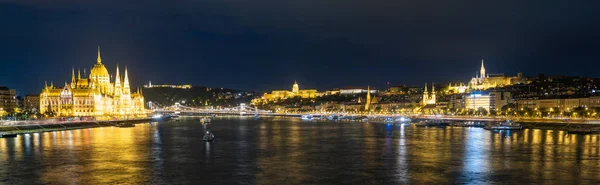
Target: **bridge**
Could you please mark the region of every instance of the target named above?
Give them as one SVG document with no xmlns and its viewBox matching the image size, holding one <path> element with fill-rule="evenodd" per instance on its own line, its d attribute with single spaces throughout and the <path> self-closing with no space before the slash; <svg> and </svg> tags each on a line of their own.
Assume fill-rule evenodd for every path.
<svg viewBox="0 0 600 185">
<path fill-rule="evenodd" d="M 211 108 L 207 109 L 203 108 L 197 108 L 185 106 L 178 103 L 171 106 L 158 108 L 151 110 L 155 113 L 176 113 L 199 114 L 232 114 L 239 115 L 250 114 L 269 115 L 274 114 L 270 111 L 257 109 L 253 107 L 247 106 L 243 103 L 238 106 L 229 108 L 225 108 L 215 109 Z"/>
<path fill-rule="evenodd" d="M 403 117 L 410 118 L 414 120 L 433 120 L 456 121 L 474 121 L 491 122 L 509 119 L 519 122 L 552 123 L 560 122 L 561 123 L 594 123 L 599 124 L 600 120 L 567 119 L 542 119 L 507 117 L 490 117 L 484 116 L 480 117 L 466 116 L 432 115 L 396 114 L 361 114 L 342 112 L 321 112 L 317 111 L 309 113 L 275 113 L 271 111 L 262 110 L 249 106 L 243 103 L 235 107 L 214 109 L 216 108 L 197 108 L 185 106 L 178 103 L 174 104 L 175 105 L 161 107 L 153 106 L 157 108 L 151 110 L 152 112 L 162 114 L 171 114 L 175 113 L 187 115 L 202 114 L 242 115 L 251 115 L 282 116 L 300 117 L 303 115 L 310 115 L 314 117 L 320 117 L 334 115 L 349 117 L 361 117 L 365 116 L 370 119 L 387 118 L 398 118 Z"/>
</svg>

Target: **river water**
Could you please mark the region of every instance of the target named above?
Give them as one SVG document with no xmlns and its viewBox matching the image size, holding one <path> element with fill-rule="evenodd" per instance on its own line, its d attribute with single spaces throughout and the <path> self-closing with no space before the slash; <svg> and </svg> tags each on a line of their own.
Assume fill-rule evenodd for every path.
<svg viewBox="0 0 600 185">
<path fill-rule="evenodd" d="M 600 135 L 567 135 L 564 131 L 531 129 L 509 132 L 493 132 L 477 128 L 448 127 L 444 128 L 419 128 L 408 125 L 390 125 L 386 124 L 303 121 L 296 118 L 260 118 L 222 117 L 205 126 L 196 119 L 189 118 L 178 121 L 138 124 L 133 128 L 107 127 L 20 135 L 16 138 L 0 138 L 0 184 L 274 184 L 515 184 L 519 183 L 566 184 L 600 184 Z M 202 141 L 203 134 L 207 129 L 215 133 L 217 140 L 211 144 Z"/>
</svg>

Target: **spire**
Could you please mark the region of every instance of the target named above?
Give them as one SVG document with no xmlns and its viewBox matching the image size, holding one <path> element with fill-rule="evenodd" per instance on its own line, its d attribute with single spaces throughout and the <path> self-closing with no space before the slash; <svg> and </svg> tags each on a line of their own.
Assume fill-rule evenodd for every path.
<svg viewBox="0 0 600 185">
<path fill-rule="evenodd" d="M 121 90 L 121 82 L 119 70 L 118 65 L 117 63 L 116 77 L 115 75 L 115 82 L 114 87 L 115 85 L 114 91 L 115 92 L 113 92 L 115 96 L 116 96 L 120 95 L 122 91 Z"/>
<path fill-rule="evenodd" d="M 483 56 L 481 59 L 481 65 L 480 74 L 480 78 L 482 78 L 482 79 L 486 77 L 486 72 L 485 70 Z"/>
<path fill-rule="evenodd" d="M 425 83 L 424 92 L 424 93 L 428 93 L 427 87 L 427 83 Z"/>
<path fill-rule="evenodd" d="M 365 103 L 366 103 L 365 106 L 365 110 L 368 111 L 370 106 L 371 101 L 370 90 L 370 86 L 368 86 L 367 93 L 367 95 Z"/>
<path fill-rule="evenodd" d="M 435 85 L 436 84 L 432 83 L 432 93 L 436 94 L 435 93 Z"/>
<path fill-rule="evenodd" d="M 481 68 L 484 68 L 484 60 L 482 56 L 481 59 Z"/>
<path fill-rule="evenodd" d="M 53 87 L 53 82 L 52 80 L 50 85 L 53 89 L 54 85 Z"/>
<path fill-rule="evenodd" d="M 86 68 L 84 68 L 84 77 L 87 76 Z"/>
<path fill-rule="evenodd" d="M 81 71 L 82 70 L 78 69 L 78 78 L 76 79 L 81 79 Z"/>
<path fill-rule="evenodd" d="M 45 82 L 45 88 L 49 87 L 48 86 L 48 84 L 46 80 Z"/>
<path fill-rule="evenodd" d="M 118 65 L 117 63 L 116 71 L 115 82 L 119 81 L 120 83 L 120 74 Z"/>
<path fill-rule="evenodd" d="M 75 78 L 74 67 L 72 67 L 72 82 L 70 83 L 75 83 Z"/>
<path fill-rule="evenodd" d="M 100 51 L 100 47 L 98 46 L 97 62 L 99 64 L 103 63 L 101 61 Z"/>
<path fill-rule="evenodd" d="M 125 94 L 129 94 L 130 92 L 130 87 L 128 77 L 128 71 L 126 66 L 125 68 L 124 83 L 123 85 L 124 87 L 123 91 Z"/>
</svg>

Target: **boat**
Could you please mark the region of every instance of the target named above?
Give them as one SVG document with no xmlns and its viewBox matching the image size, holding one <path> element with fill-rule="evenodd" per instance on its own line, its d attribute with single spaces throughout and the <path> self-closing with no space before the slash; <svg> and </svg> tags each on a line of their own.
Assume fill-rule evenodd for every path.
<svg viewBox="0 0 600 185">
<path fill-rule="evenodd" d="M 440 120 L 426 120 L 424 121 L 420 121 L 416 123 L 415 122 L 415 126 L 420 127 L 444 127 L 449 126 L 449 124 L 448 122 L 444 122 Z"/>
<path fill-rule="evenodd" d="M 400 117 L 401 118 L 397 118 L 393 121 L 397 122 L 402 123 L 408 123 L 412 120 L 410 118 Z"/>
<path fill-rule="evenodd" d="M 171 115 L 153 114 L 155 115 L 152 115 L 151 119 L 154 121 L 167 121 L 171 119 Z"/>
<path fill-rule="evenodd" d="M 135 127 L 135 124 L 123 122 L 121 123 L 117 123 L 117 124 L 116 126 L 120 128 L 122 128 Z"/>
<path fill-rule="evenodd" d="M 200 119 L 200 122 L 203 123 L 210 123 L 211 121 L 211 119 L 207 117 L 204 117 Z"/>
<path fill-rule="evenodd" d="M 388 117 L 384 119 L 384 123 L 391 123 L 395 121 L 395 120 L 390 117 Z"/>
<path fill-rule="evenodd" d="M 203 141 L 208 142 L 213 142 L 211 141 L 215 140 L 215 138 L 214 134 L 213 134 L 208 131 L 207 132 L 203 137 Z"/>
<path fill-rule="evenodd" d="M 302 115 L 301 118 L 303 120 L 312 120 L 313 118 L 313 116 L 309 114 L 305 115 Z"/>
<path fill-rule="evenodd" d="M 325 117 L 326 116 L 321 116 L 327 120 L 332 121 L 339 119 L 338 118 L 338 116 L 336 115 L 332 115 L 334 114 L 330 115 Z"/>
<path fill-rule="evenodd" d="M 521 130 L 522 128 L 521 124 L 516 123 L 510 120 L 506 120 L 506 121 L 498 123 L 492 123 L 485 126 L 484 129 L 491 130 Z"/>
<path fill-rule="evenodd" d="M 179 121 L 180 116 L 178 115 L 170 115 L 170 117 L 169 115 L 170 119 L 177 121 Z"/>
<path fill-rule="evenodd" d="M 471 121 L 467 121 L 465 122 L 457 122 L 450 124 L 451 126 L 460 127 L 471 127 L 482 128 L 486 126 L 484 123 L 480 122 Z"/>
<path fill-rule="evenodd" d="M 354 121 L 366 122 L 370 121 L 369 120 L 367 116 L 362 116 L 354 118 Z"/>
<path fill-rule="evenodd" d="M 0 138 L 12 138 L 17 137 L 17 134 L 2 133 L 0 133 Z"/>
</svg>

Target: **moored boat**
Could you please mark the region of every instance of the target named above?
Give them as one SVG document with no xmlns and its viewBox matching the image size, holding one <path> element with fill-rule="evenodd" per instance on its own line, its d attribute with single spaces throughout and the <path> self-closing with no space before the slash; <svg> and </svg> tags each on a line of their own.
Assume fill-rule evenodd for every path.
<svg viewBox="0 0 600 185">
<path fill-rule="evenodd" d="M 17 137 L 17 134 L 4 133 L 0 133 L 0 138 L 12 138 Z"/>
<path fill-rule="evenodd" d="M 471 121 L 468 121 L 464 122 L 455 122 L 449 125 L 452 125 L 450 126 L 461 127 L 471 127 L 482 128 L 486 126 L 484 123 L 480 122 Z"/>
<path fill-rule="evenodd" d="M 203 123 L 210 123 L 211 121 L 211 119 L 207 117 L 204 117 L 200 119 L 200 122 Z"/>
<path fill-rule="evenodd" d="M 312 120 L 313 118 L 313 116 L 309 114 L 305 115 L 302 115 L 301 118 L 303 120 Z"/>
<path fill-rule="evenodd" d="M 399 117 L 401 118 L 397 118 L 396 117 L 395 122 L 404 123 L 410 123 L 411 121 L 411 119 L 409 118 L 403 117 Z"/>
<path fill-rule="evenodd" d="M 506 121 L 499 123 L 492 123 L 485 126 L 484 129 L 491 130 L 521 130 L 522 128 L 521 124 L 517 123 L 514 122 L 510 120 L 506 120 Z"/>
<path fill-rule="evenodd" d="M 427 120 L 423 121 L 420 121 L 416 123 L 415 122 L 415 126 L 420 127 L 445 127 L 449 125 L 449 123 L 441 120 Z"/>
</svg>

